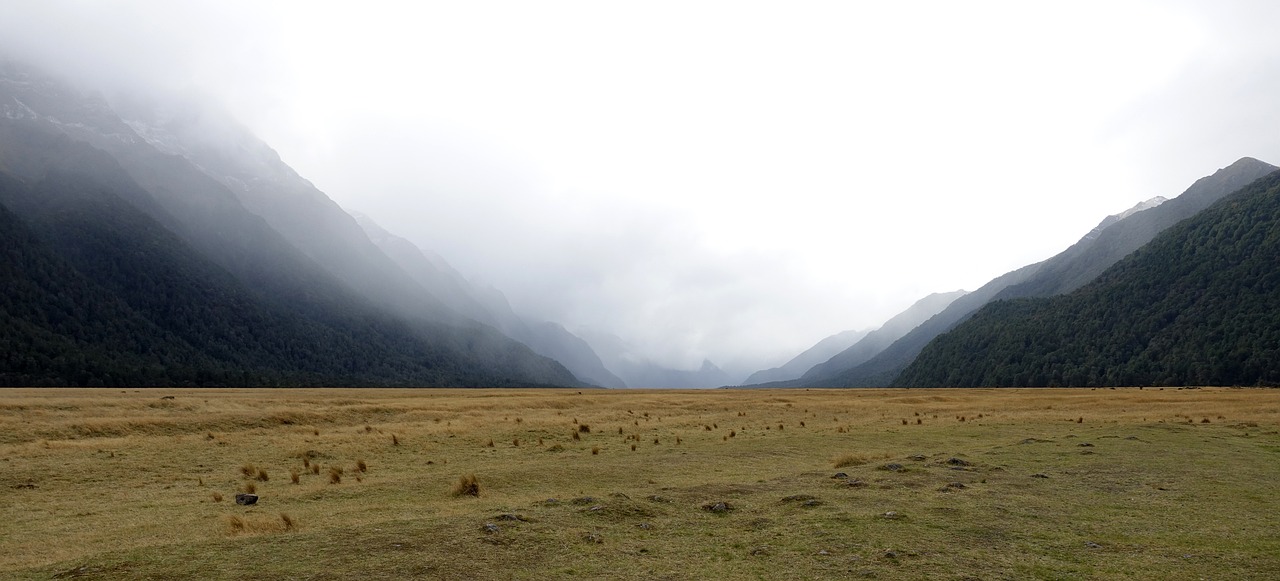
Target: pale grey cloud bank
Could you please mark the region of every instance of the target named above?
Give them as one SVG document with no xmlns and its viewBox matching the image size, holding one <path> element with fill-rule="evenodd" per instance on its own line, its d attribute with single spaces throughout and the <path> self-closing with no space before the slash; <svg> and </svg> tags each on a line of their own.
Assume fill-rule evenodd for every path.
<svg viewBox="0 0 1280 581">
<path fill-rule="evenodd" d="M 402 3 L 85 1 L 0 2 L 0 47 L 112 94 L 140 90 L 197 99 L 229 110 L 336 201 L 441 254 L 466 273 L 503 289 L 516 307 L 538 317 L 615 333 L 663 363 L 694 368 L 706 357 L 740 374 L 779 363 L 830 333 L 877 325 L 927 293 L 967 288 L 1063 249 L 1104 217 L 1155 195 L 1174 196 L 1195 179 L 1246 155 L 1280 163 L 1280 117 L 1273 102 L 1280 89 L 1280 41 L 1268 28 L 1280 13 L 1270 2 L 892 3 L 829 2 L 775 3 L 703 2 Z"/>
</svg>

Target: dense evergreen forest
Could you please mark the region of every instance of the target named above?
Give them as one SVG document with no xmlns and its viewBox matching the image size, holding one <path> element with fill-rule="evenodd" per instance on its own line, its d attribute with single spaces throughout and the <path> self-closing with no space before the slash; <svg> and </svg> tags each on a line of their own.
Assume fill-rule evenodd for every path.
<svg viewBox="0 0 1280 581">
<path fill-rule="evenodd" d="M 1087 285 L 1070 294 L 1050 298 L 1002 300 L 991 303 L 966 322 L 931 342 L 894 383 L 899 386 L 1081 386 L 1280 385 L 1280 172 L 1274 172 L 1168 230 Z"/>
</svg>

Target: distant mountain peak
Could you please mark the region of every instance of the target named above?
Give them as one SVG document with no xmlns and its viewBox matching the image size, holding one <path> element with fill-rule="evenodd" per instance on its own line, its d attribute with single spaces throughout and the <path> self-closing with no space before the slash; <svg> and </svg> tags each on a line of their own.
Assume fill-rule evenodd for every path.
<svg viewBox="0 0 1280 581">
<path fill-rule="evenodd" d="M 1103 230 L 1116 223 L 1140 212 L 1154 208 L 1168 201 L 1168 199 L 1162 196 L 1157 196 L 1139 203 L 1132 207 L 1120 213 L 1108 216 L 1101 221 L 1098 226 L 1084 236 L 1084 240 L 1092 240 L 1097 238 Z"/>
</svg>

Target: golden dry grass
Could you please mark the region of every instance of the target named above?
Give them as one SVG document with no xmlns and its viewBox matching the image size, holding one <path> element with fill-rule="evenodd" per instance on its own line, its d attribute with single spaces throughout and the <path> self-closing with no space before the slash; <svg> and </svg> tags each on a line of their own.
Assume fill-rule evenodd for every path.
<svg viewBox="0 0 1280 581">
<path fill-rule="evenodd" d="M 293 577 L 648 578 L 943 577 L 1011 578 L 1263 577 L 1280 572 L 1280 544 L 1270 532 L 1280 521 L 1280 501 L 1267 492 L 1280 477 L 1280 389 L 631 391 L 501 390 L 8 390 L 0 391 L 0 516 L 9 534 L 0 535 L 0 577 L 43 578 L 76 570 L 101 577 Z M 474 475 L 484 488 L 478 499 L 452 495 L 460 474 Z M 251 485 L 262 498 L 254 507 L 219 501 Z M 830 479 L 833 464 L 850 473 L 850 483 Z M 253 561 L 259 538 L 279 539 Z M 700 509 L 719 502 L 734 507 L 722 515 Z M 887 462 L 905 466 L 901 472 L 879 469 Z"/>
</svg>

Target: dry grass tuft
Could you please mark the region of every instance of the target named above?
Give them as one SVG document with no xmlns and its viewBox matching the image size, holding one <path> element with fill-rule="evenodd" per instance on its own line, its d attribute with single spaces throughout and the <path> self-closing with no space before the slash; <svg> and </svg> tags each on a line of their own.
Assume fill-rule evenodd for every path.
<svg viewBox="0 0 1280 581">
<path fill-rule="evenodd" d="M 572 439 L 575 441 L 579 441 L 582 439 L 581 438 L 578 431 L 574 431 L 573 433 L 572 431 Z"/>
<path fill-rule="evenodd" d="M 582 424 L 578 426 L 578 431 L 582 433 L 590 433 L 590 427 L 586 424 Z"/>
<path fill-rule="evenodd" d="M 224 519 L 228 535 L 276 533 L 292 531 L 297 528 L 297 520 L 285 513 L 280 513 L 279 520 L 248 517 L 244 517 L 237 515 L 227 515 Z"/>
<path fill-rule="evenodd" d="M 310 472 L 314 475 L 318 475 L 320 471 L 320 465 L 318 464 L 311 464 L 310 467 Z"/>
<path fill-rule="evenodd" d="M 211 496 L 213 501 L 216 502 L 222 502 L 223 498 L 222 494 L 218 492 L 213 492 Z"/>
<path fill-rule="evenodd" d="M 598 455 L 601 449 L 597 446 L 593 446 L 591 451 L 593 456 L 594 455 Z"/>
<path fill-rule="evenodd" d="M 246 482 L 241 488 L 242 492 L 248 494 L 255 494 L 257 490 L 255 485 L 252 481 L 250 482 Z"/>
<path fill-rule="evenodd" d="M 356 463 L 356 470 L 361 473 L 367 473 L 368 468 L 366 462 L 362 459 L 358 459 Z"/>
<path fill-rule="evenodd" d="M 329 470 L 329 480 L 330 484 L 340 484 L 341 482 L 343 471 L 340 467 L 331 467 Z"/>
<path fill-rule="evenodd" d="M 858 466 L 867 464 L 870 460 L 864 456 L 862 456 L 851 454 L 844 454 L 833 458 L 832 463 L 834 468 L 840 468 L 852 466 Z"/>
<path fill-rule="evenodd" d="M 452 486 L 452 496 L 471 496 L 478 497 L 480 494 L 480 489 L 477 478 L 474 474 L 468 474 L 460 477 L 458 481 Z"/>
<path fill-rule="evenodd" d="M 290 475 L 291 483 L 296 485 L 300 483 L 300 473 L 296 470 L 291 470 Z"/>
<path fill-rule="evenodd" d="M 243 464 L 240 470 L 244 478 L 251 478 L 255 475 L 257 470 L 255 466 L 251 464 Z"/>
<path fill-rule="evenodd" d="M 396 434 L 392 434 L 391 438 L 392 440 L 392 445 L 395 446 L 399 446 L 400 444 L 399 440 Z"/>
<path fill-rule="evenodd" d="M 256 477 L 257 481 L 265 482 L 269 481 L 269 476 L 265 469 L 258 469 Z"/>
</svg>

